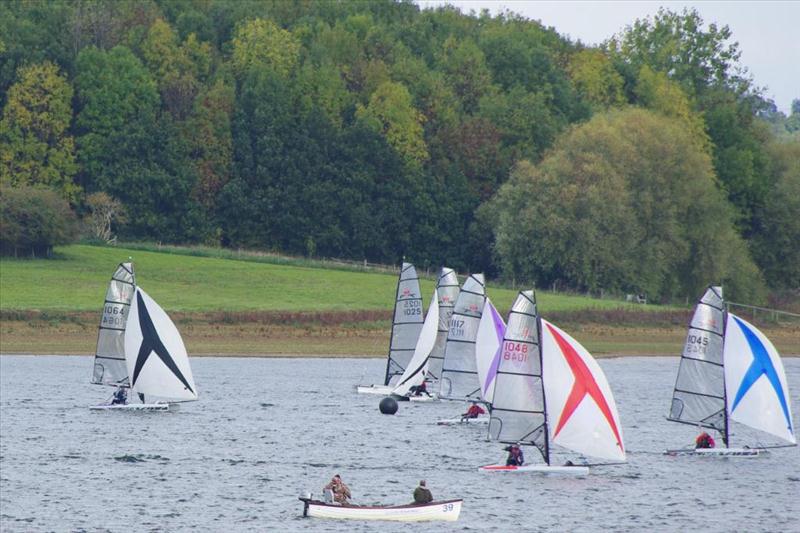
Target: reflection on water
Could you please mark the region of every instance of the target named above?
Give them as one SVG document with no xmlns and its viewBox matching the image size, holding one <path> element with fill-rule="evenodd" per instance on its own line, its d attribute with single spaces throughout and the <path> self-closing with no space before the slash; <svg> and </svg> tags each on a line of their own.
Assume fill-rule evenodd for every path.
<svg viewBox="0 0 800 533">
<path fill-rule="evenodd" d="M 594 469 L 590 476 L 576 479 L 520 474 L 479 473 L 475 467 L 502 459 L 501 445 L 485 442 L 485 427 L 441 427 L 434 420 L 464 411 L 459 403 L 401 404 L 397 416 L 380 415 L 377 405 L 381 397 L 355 394 L 353 387 L 362 375 L 382 377 L 385 361 L 346 359 L 280 359 L 194 358 L 192 364 L 201 399 L 175 413 L 90 412 L 86 406 L 106 399 L 110 390 L 89 384 L 92 363 L 88 357 L 0 357 L 0 530 L 5 531 L 75 530 L 152 531 L 188 529 L 242 531 L 375 531 L 375 524 L 301 519 L 300 492 L 318 492 L 334 473 L 340 473 L 351 488 L 356 503 L 407 503 L 419 479 L 426 479 L 436 498 L 462 497 L 466 501 L 459 522 L 435 524 L 436 531 L 487 530 L 685 530 L 699 527 L 706 531 L 751 530 L 797 530 L 800 487 L 800 454 L 797 448 L 781 449 L 756 459 L 676 458 L 661 456 L 661 450 L 690 443 L 696 430 L 665 421 L 678 358 L 627 358 L 601 361 L 619 406 L 629 461 L 627 465 Z M 794 408 L 800 410 L 800 359 L 785 361 Z M 732 441 L 737 445 L 757 443 L 758 435 L 734 424 Z M 409 531 L 408 525 L 383 523 L 379 531 Z M 564 452 L 556 460 L 572 457 Z"/>
</svg>

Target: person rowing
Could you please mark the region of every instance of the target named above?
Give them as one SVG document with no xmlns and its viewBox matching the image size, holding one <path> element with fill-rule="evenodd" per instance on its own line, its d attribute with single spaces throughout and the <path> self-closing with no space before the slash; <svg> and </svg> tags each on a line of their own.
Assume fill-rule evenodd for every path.
<svg viewBox="0 0 800 533">
<path fill-rule="evenodd" d="M 348 505 L 351 497 L 351 493 L 348 486 L 342 481 L 340 475 L 336 474 L 324 488 L 325 491 L 330 490 L 332 493 L 334 502 L 344 505 Z"/>
</svg>

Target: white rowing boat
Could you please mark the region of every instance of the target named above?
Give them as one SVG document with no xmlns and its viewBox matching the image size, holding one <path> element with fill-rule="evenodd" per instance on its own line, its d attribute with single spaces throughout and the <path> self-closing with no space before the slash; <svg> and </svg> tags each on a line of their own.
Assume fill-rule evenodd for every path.
<svg viewBox="0 0 800 533">
<path fill-rule="evenodd" d="M 366 506 L 344 505 L 332 503 L 302 497 L 298 498 L 304 503 L 303 517 L 308 517 L 353 520 L 375 520 L 413 522 L 424 521 L 454 521 L 458 520 L 463 500 L 459 499 L 441 501 L 424 504 L 414 504 L 391 506 Z"/>
</svg>

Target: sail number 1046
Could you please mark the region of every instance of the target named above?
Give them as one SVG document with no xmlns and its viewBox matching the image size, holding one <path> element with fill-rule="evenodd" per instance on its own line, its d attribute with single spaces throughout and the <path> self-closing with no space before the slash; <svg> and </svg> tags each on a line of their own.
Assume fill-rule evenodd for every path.
<svg viewBox="0 0 800 533">
<path fill-rule="evenodd" d="M 505 341 L 503 348 L 503 356 L 504 360 L 523 362 L 528 361 L 528 353 L 529 349 L 528 344 L 509 341 Z"/>
</svg>

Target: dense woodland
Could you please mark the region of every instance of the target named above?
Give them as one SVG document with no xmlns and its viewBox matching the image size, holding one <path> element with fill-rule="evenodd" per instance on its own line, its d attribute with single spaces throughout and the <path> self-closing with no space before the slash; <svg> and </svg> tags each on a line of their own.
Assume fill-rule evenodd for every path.
<svg viewBox="0 0 800 533">
<path fill-rule="evenodd" d="M 695 297 L 709 282 L 722 283 L 738 298 L 758 301 L 771 291 L 800 289 L 800 99 L 787 117 L 768 101 L 739 63 L 739 48 L 727 27 L 704 23 L 695 11 L 660 11 L 656 17 L 634 22 L 594 49 L 510 12 L 492 18 L 488 13 L 463 14 L 451 7 L 423 11 L 411 2 L 278 0 L 11 0 L 0 2 L 0 165 L 2 248 L 7 253 L 65 242 L 77 237 L 193 243 L 395 263 L 404 257 L 426 267 L 441 264 L 543 286 L 585 291 L 645 292 L 653 299 Z"/>
</svg>

